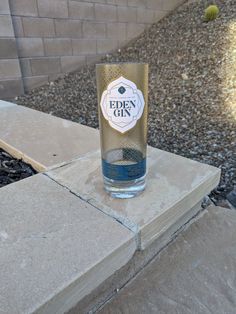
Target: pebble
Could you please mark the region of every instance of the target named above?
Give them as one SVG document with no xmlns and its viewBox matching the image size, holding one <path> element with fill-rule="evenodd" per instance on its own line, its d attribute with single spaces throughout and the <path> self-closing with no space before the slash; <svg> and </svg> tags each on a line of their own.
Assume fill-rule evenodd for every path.
<svg viewBox="0 0 236 314">
<path fill-rule="evenodd" d="M 2 187 L 8 184 L 13 183 L 22 179 L 26 178 L 35 174 L 36 172 L 30 165 L 26 163 L 21 160 L 14 158 L 6 152 L 1 149 L 0 150 L 0 187 Z"/>
</svg>

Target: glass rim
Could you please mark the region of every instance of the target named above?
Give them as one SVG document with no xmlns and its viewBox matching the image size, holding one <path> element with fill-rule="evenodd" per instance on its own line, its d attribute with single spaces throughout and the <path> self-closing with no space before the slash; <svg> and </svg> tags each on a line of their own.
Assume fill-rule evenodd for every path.
<svg viewBox="0 0 236 314">
<path fill-rule="evenodd" d="M 118 62 L 114 62 L 108 63 L 107 62 L 101 63 L 96 63 L 96 66 L 112 65 L 117 65 L 121 64 L 122 66 L 122 64 L 127 65 L 129 64 L 134 65 L 134 64 L 141 65 L 148 65 L 148 63 L 146 62 L 120 62 L 116 61 Z"/>
</svg>

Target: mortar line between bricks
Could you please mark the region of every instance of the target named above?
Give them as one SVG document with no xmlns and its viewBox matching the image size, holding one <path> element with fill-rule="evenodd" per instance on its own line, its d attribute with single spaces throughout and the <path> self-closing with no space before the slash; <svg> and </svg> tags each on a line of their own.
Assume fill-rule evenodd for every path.
<svg viewBox="0 0 236 314">
<path fill-rule="evenodd" d="M 133 233 L 134 233 L 135 237 L 135 241 L 137 246 L 137 250 L 139 250 L 141 247 L 141 237 L 139 228 L 137 224 L 131 223 L 135 226 L 131 226 L 128 224 L 122 219 L 123 217 L 120 218 L 105 211 L 95 205 L 88 200 L 85 199 L 75 192 L 71 190 L 71 189 L 59 182 L 55 179 L 50 176 L 49 174 L 45 173 L 41 173 L 54 182 L 67 190 L 72 194 L 77 197 L 82 201 L 85 202 L 93 207 L 102 213 L 111 218 Z"/>
<path fill-rule="evenodd" d="M 42 16 L 39 16 L 39 11 L 38 0 L 36 0 L 37 13 L 39 18 Z"/>
</svg>

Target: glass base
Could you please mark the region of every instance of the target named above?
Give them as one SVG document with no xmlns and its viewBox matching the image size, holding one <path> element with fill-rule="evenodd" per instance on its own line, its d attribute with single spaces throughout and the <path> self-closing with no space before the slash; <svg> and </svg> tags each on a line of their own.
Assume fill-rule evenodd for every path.
<svg viewBox="0 0 236 314">
<path fill-rule="evenodd" d="M 132 198 L 140 194 L 144 190 L 146 185 L 145 178 L 146 176 L 141 177 L 137 179 L 129 181 L 118 181 L 110 179 L 104 176 L 104 186 L 105 190 L 111 197 L 123 199 Z"/>
</svg>

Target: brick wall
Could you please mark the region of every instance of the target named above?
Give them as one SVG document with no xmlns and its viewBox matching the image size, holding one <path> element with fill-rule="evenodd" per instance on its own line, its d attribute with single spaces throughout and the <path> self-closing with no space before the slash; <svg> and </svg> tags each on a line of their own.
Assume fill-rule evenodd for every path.
<svg viewBox="0 0 236 314">
<path fill-rule="evenodd" d="M 22 93 L 23 91 L 22 77 L 19 62 L 17 50 L 16 41 L 14 33 L 8 0 L 0 0 L 0 98 L 9 98 L 13 95 L 17 95 Z"/>
<path fill-rule="evenodd" d="M 74 70 L 83 64 L 91 62 L 99 58 L 104 54 L 115 49 L 141 33 L 148 26 L 161 18 L 184 1 L 182 0 L 79 0 L 0 0 L 0 39 L 1 43 L 0 62 L 0 98 L 6 98 L 20 94 L 23 90 L 27 91 L 55 78 L 64 73 Z"/>
</svg>

